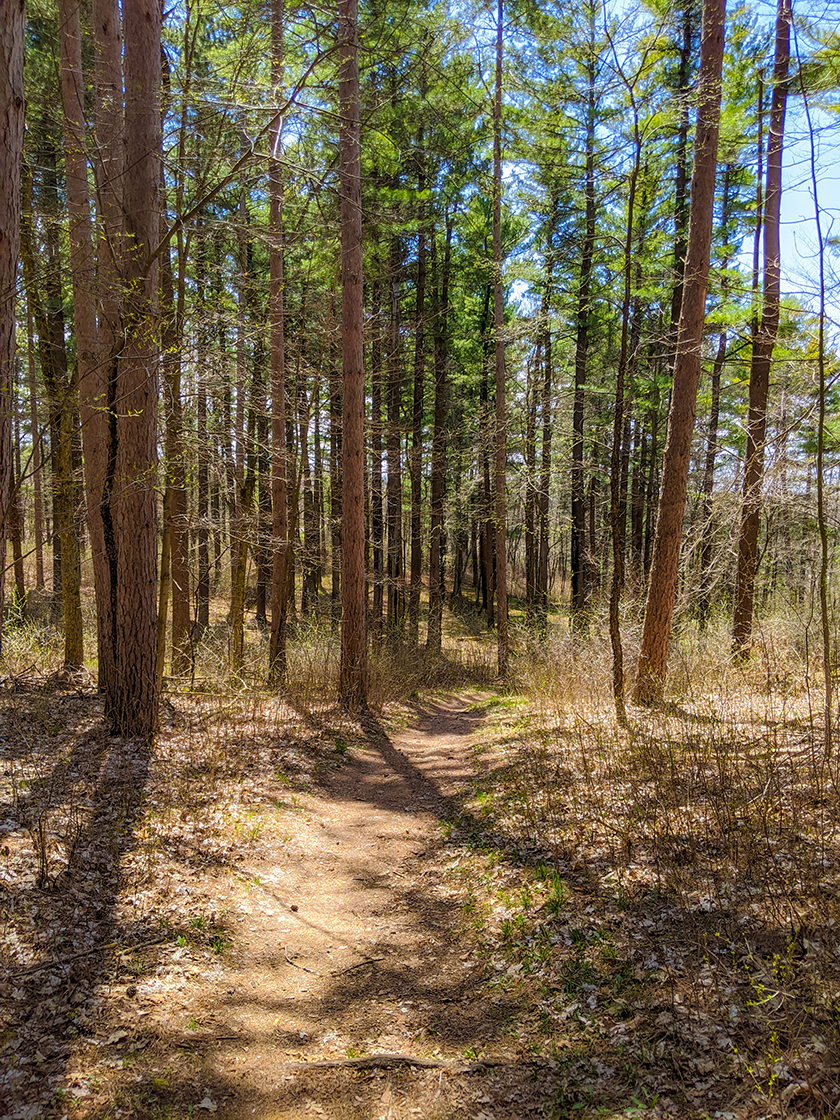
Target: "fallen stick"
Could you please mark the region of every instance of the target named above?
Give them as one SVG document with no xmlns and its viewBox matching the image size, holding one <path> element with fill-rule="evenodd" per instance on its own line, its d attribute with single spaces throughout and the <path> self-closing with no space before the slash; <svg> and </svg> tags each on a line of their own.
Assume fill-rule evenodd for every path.
<svg viewBox="0 0 840 1120">
<path fill-rule="evenodd" d="M 333 976 L 341 976 L 369 964 L 377 963 L 386 959 L 385 956 L 381 958 L 371 958 L 361 961 L 342 970 L 337 971 L 331 974 Z"/>
<path fill-rule="evenodd" d="M 313 975 L 319 976 L 319 973 L 304 966 L 298 964 L 289 958 L 287 948 L 284 944 L 284 955 L 286 960 L 290 965 Z"/>
<path fill-rule="evenodd" d="M 86 950 L 80 951 L 63 958 L 32 967 L 28 967 L 15 973 L 8 974 L 14 979 L 36 974 L 42 971 L 52 969 L 60 969 L 70 962 L 85 957 L 112 950 L 126 953 L 162 944 L 169 939 L 166 935 L 150 941 L 133 945 L 124 946 L 117 942 L 112 942 Z"/>
</svg>

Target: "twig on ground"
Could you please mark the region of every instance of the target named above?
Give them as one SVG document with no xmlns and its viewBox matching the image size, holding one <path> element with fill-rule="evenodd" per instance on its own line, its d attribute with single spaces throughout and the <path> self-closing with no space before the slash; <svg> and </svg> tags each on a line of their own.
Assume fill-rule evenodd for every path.
<svg viewBox="0 0 840 1120">
<path fill-rule="evenodd" d="M 28 967 L 15 973 L 10 973 L 10 978 L 14 979 L 36 974 L 39 972 L 51 969 L 58 969 L 75 960 L 102 952 L 110 951 L 131 952 L 161 944 L 168 940 L 165 935 L 150 941 L 133 945 L 123 946 L 116 941 L 75 953 L 60 959 L 52 961 L 33 967 Z"/>
<path fill-rule="evenodd" d="M 290 959 L 287 948 L 284 944 L 284 955 L 286 960 L 290 965 L 313 975 L 319 976 L 321 974 L 314 970 L 310 969 L 305 966 L 300 965 Z"/>
<path fill-rule="evenodd" d="M 332 973 L 331 976 L 341 976 L 369 964 L 377 963 L 386 959 L 385 956 L 381 958 L 370 958 L 359 962 L 344 969 Z"/>
</svg>

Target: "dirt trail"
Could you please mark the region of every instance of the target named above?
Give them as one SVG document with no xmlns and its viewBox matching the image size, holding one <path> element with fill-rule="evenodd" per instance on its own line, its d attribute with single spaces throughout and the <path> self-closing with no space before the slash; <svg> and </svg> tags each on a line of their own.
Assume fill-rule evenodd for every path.
<svg viewBox="0 0 840 1120">
<path fill-rule="evenodd" d="M 470 742 L 484 715 L 470 700 L 454 698 L 419 706 L 413 727 L 388 736 L 375 724 L 367 732 L 367 743 L 293 809 L 278 813 L 270 835 L 262 837 L 244 876 L 217 878 L 215 898 L 231 936 L 231 947 L 204 971 L 189 964 L 189 949 L 171 964 L 169 981 L 157 975 L 137 991 L 145 1031 L 156 1036 L 154 1067 L 147 1058 L 134 1080 L 176 1088 L 179 1102 L 194 1096 L 195 1116 L 215 1113 L 220 1117 L 433 1118 L 521 1116 L 522 1078 L 533 1075 L 514 1061 L 516 1045 L 506 1032 L 516 1011 L 512 997 L 486 991 L 483 968 L 466 933 L 460 889 L 447 879 L 441 829 L 474 772 Z M 498 1067 L 469 1073 L 377 1062 L 377 1068 L 297 1068 L 302 1062 L 344 1062 L 385 1053 L 454 1061 L 464 1066 L 477 1056 L 498 1060 Z"/>
</svg>

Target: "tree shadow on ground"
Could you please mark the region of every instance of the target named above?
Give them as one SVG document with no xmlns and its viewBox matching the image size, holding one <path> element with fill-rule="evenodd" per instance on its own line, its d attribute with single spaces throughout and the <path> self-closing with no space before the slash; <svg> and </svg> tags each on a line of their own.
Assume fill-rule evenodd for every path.
<svg viewBox="0 0 840 1120">
<path fill-rule="evenodd" d="M 76 689 L 62 691 L 60 685 L 45 691 L 42 687 L 5 696 L 2 711 L 6 791 L 2 808 L 5 823 L 3 880 L 0 884 L 0 905 L 5 919 L 3 1002 L 0 1095 L 7 1117 L 48 1116 L 72 1046 L 84 1035 L 96 1005 L 98 984 L 108 975 L 112 943 L 125 949 L 156 936 L 160 931 L 120 920 L 115 911 L 122 856 L 134 845 L 134 831 L 150 762 L 149 748 L 141 743 L 110 737 L 102 719 L 99 699 Z"/>
</svg>

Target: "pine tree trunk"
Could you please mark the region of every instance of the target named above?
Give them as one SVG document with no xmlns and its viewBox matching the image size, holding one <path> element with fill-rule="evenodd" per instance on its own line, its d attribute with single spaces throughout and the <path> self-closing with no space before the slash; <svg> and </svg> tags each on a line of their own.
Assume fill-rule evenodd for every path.
<svg viewBox="0 0 840 1120">
<path fill-rule="evenodd" d="M 122 255 L 124 341 L 118 359 L 112 404 L 117 416 L 112 420 L 106 490 L 112 538 L 106 545 L 116 597 L 115 687 L 106 705 L 114 731 L 122 735 L 150 737 L 157 727 L 158 699 L 156 667 L 157 573 L 157 523 L 156 500 L 158 367 L 160 355 L 158 335 L 158 266 L 148 259 L 159 235 L 161 36 L 161 9 L 156 0 L 136 0 L 125 8 L 125 160 L 132 171 L 124 183 L 125 251 Z"/>
<path fill-rule="evenodd" d="M 367 707 L 367 668 L 364 551 L 364 383 L 362 322 L 363 316 L 360 101 L 358 57 L 358 0 L 338 0 L 339 97 L 340 114 L 339 155 L 341 191 L 342 369 L 343 426 L 342 447 L 341 651 L 339 697 L 342 706 L 354 712 Z"/>
<path fill-rule="evenodd" d="M 288 567 L 291 561 L 291 543 L 288 530 L 287 487 L 288 470 L 286 440 L 286 367 L 284 289 L 283 181 L 279 156 L 282 139 L 282 118 L 278 117 L 274 131 L 271 162 L 269 166 L 270 284 L 269 306 L 270 312 L 271 399 L 272 543 L 271 592 L 271 632 L 269 654 L 269 675 L 274 682 L 282 681 L 286 672 Z M 277 92 L 281 88 L 284 76 L 284 34 L 285 0 L 272 0 L 272 84 Z M 306 451 L 302 447 L 301 470 Z"/>
<path fill-rule="evenodd" d="M 443 548 L 446 463 L 446 432 L 445 428 L 447 397 L 447 320 L 448 314 L 452 224 L 447 216 L 442 262 L 438 262 L 436 241 L 432 246 L 435 281 L 434 287 L 437 296 L 433 331 L 434 363 L 434 420 L 432 452 L 430 519 L 429 606 L 426 648 L 436 654 L 441 652 L 443 608 Z"/>
<path fill-rule="evenodd" d="M 12 484 L 11 393 L 14 377 L 16 313 L 15 298 L 20 236 L 20 210 L 24 115 L 23 59 L 24 33 L 24 0 L 10 0 L 5 4 L 0 25 L 0 184 L 0 230 L 4 231 L 0 243 L 0 549 L 4 558 L 8 531 L 7 520 Z M 5 563 L 0 566 L 0 652 L 2 652 Z"/>
<path fill-rule="evenodd" d="M 585 178 L 584 189 L 585 211 L 585 229 L 582 247 L 576 316 L 575 373 L 572 418 L 571 513 L 571 617 L 573 625 L 580 627 L 591 592 L 588 579 L 591 563 L 586 554 L 586 506 L 584 468 L 584 419 L 590 320 L 593 312 L 591 304 L 591 279 L 594 261 L 596 222 L 594 159 L 596 98 L 595 79 L 595 59 L 590 56 L 587 65 L 588 80 Z M 590 36 L 594 40 L 594 25 Z M 595 52 L 593 43 L 589 52 Z"/>
<path fill-rule="evenodd" d="M 27 379 L 29 395 L 29 408 L 32 437 L 32 449 L 29 472 L 32 478 L 33 492 L 33 528 L 36 568 L 36 589 L 43 590 L 45 585 L 44 572 L 43 549 L 44 520 L 42 490 L 42 435 L 38 412 L 38 396 L 35 360 L 34 326 L 31 312 L 27 305 Z M 0 599 L 0 611 L 2 608 L 2 599 Z"/>
<path fill-rule="evenodd" d="M 409 637 L 413 645 L 417 645 L 419 637 L 422 561 L 421 535 L 422 523 L 421 513 L 422 489 L 422 445 L 424 386 L 424 334 L 426 263 L 426 239 L 424 202 L 420 201 L 418 209 L 418 234 L 417 279 L 415 313 L 415 335 L 411 448 L 409 467 L 411 488 L 410 573 L 408 609 Z M 418 178 L 418 191 L 421 195 L 425 190 L 425 172 L 421 162 Z M 419 159 L 423 161 L 424 133 L 421 123 L 418 139 Z"/>
<path fill-rule="evenodd" d="M 725 0 L 705 0 L 698 94 L 698 114 L 691 191 L 688 251 L 670 411 L 653 554 L 635 692 L 636 702 L 647 704 L 659 702 L 663 696 L 672 617 L 676 599 L 678 564 L 698 387 L 713 218 L 725 25 Z"/>
<path fill-rule="evenodd" d="M 381 330 L 381 282 L 377 279 L 372 283 L 371 399 L 370 437 L 371 441 L 371 475 L 370 492 L 373 595 L 371 624 L 373 640 L 378 644 L 382 638 L 383 626 L 384 591 L 384 534 L 382 453 L 383 449 L 382 402 L 382 380 L 383 376 Z"/>
<path fill-rule="evenodd" d="M 756 576 L 758 565 L 758 540 L 761 514 L 767 413 L 770 371 L 780 315 L 780 217 L 782 182 L 782 160 L 786 106 L 789 80 L 791 8 L 789 0 L 778 0 L 773 83 L 767 150 L 766 188 L 763 223 L 764 229 L 764 277 L 761 322 L 753 337 L 741 521 L 738 545 L 738 559 L 733 624 L 733 652 L 738 659 L 748 655 L 751 641 Z"/>
<path fill-rule="evenodd" d="M 502 188 L 501 145 L 503 35 L 503 0 L 498 0 L 494 99 L 493 106 L 494 140 L 494 198 L 493 221 L 494 300 L 495 403 L 495 524 L 498 667 L 499 677 L 506 677 L 508 670 L 509 652 L 507 581 L 507 495 L 506 476 L 507 442 L 506 389 L 501 223 L 501 198 Z"/>
<path fill-rule="evenodd" d="M 386 492 L 387 536 L 387 592 L 386 615 L 388 632 L 392 638 L 401 633 L 405 610 L 404 576 L 402 557 L 402 475 L 401 448 L 401 415 L 402 375 L 400 333 L 400 276 L 402 268 L 399 239 L 393 238 L 391 245 L 389 268 L 389 291 L 390 295 L 386 407 L 388 420 L 386 441 L 388 466 Z"/>
<path fill-rule="evenodd" d="M 104 391 L 98 402 L 105 428 L 102 453 L 104 466 L 96 491 L 88 495 L 88 503 L 98 508 L 102 516 L 107 594 L 97 598 L 99 661 L 99 687 L 105 698 L 105 714 L 110 720 L 118 689 L 116 656 L 118 643 L 116 546 L 110 500 L 113 487 L 114 458 L 116 450 L 116 415 L 118 354 L 122 344 L 121 315 L 123 282 L 120 270 L 123 248 L 122 170 L 124 165 L 124 111 L 121 26 L 118 0 L 93 0 L 95 137 L 91 152 L 96 187 L 97 223 L 96 255 L 99 361 Z"/>
</svg>

